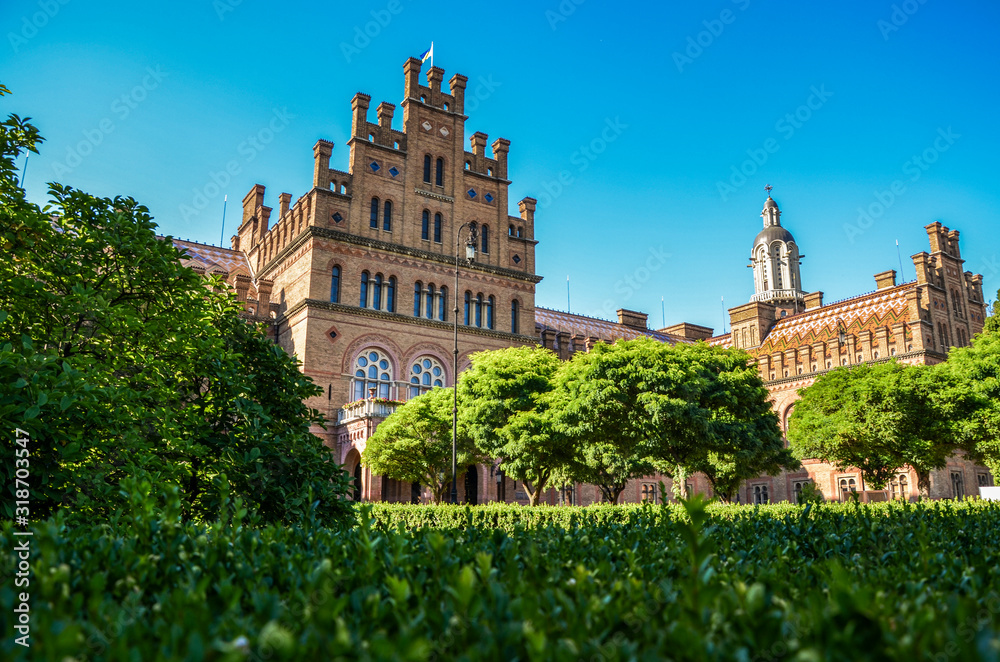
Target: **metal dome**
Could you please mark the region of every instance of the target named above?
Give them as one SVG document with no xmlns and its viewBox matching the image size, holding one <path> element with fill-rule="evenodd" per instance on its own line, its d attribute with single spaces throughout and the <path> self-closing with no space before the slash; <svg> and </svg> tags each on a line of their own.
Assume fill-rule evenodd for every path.
<svg viewBox="0 0 1000 662">
<path fill-rule="evenodd" d="M 753 244 L 754 249 L 760 244 L 769 245 L 775 241 L 789 242 L 794 243 L 794 239 L 791 233 L 786 229 L 779 225 L 765 227 L 756 237 Z"/>
</svg>

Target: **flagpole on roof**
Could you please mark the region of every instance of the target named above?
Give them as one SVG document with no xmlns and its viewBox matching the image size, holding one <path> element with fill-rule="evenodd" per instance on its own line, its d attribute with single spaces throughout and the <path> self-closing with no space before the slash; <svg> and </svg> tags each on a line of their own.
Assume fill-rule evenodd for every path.
<svg viewBox="0 0 1000 662">
<path fill-rule="evenodd" d="M 726 332 L 726 312 L 724 302 L 724 294 L 721 298 L 722 303 L 723 319 L 723 336 Z"/>
<path fill-rule="evenodd" d="M 222 218 L 222 227 L 220 235 L 220 247 L 224 247 L 224 233 L 226 212 L 228 196 L 227 193 L 224 197 L 224 206 Z"/>
</svg>

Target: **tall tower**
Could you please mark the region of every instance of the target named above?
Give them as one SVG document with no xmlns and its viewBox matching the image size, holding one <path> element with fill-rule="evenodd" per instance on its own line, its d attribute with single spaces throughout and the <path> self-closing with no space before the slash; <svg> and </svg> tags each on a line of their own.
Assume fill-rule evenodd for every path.
<svg viewBox="0 0 1000 662">
<path fill-rule="evenodd" d="M 792 234 L 780 224 L 781 213 L 776 202 L 771 198 L 768 185 L 768 194 L 761 216 L 763 220 L 763 229 L 754 239 L 751 257 L 751 264 L 754 274 L 755 292 L 750 302 L 767 302 L 775 305 L 779 316 L 783 316 L 804 310 L 804 299 L 806 292 L 801 288 L 800 271 L 800 261 L 804 256 L 800 255 Z"/>
</svg>

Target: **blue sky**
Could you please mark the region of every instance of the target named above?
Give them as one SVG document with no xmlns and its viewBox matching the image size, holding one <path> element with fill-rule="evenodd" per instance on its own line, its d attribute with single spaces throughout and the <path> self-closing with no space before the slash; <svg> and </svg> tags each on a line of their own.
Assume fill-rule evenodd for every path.
<svg viewBox="0 0 1000 662">
<path fill-rule="evenodd" d="M 767 183 L 803 253 L 802 283 L 831 301 L 874 290 L 873 273 L 899 266 L 895 242 L 901 243 L 904 278 L 914 278 L 910 255 L 928 248 L 924 225 L 937 220 L 962 232 L 966 269 L 984 274 L 988 301 L 1000 287 L 1000 197 L 994 182 L 1000 130 L 997 120 L 1000 5 L 966 0 L 844 1 L 717 0 L 698 3 L 649 3 L 643 7 L 587 0 L 486 4 L 387 0 L 368 3 L 268 3 L 252 0 L 149 3 L 73 0 L 7 0 L 0 8 L 0 80 L 15 94 L 0 101 L 0 112 L 30 115 L 48 140 L 28 164 L 26 182 L 30 197 L 43 202 L 48 181 L 58 180 L 100 195 L 130 194 L 148 206 L 166 234 L 218 244 L 224 193 L 230 195 L 226 239 L 236 229 L 239 201 L 254 183 L 266 184 L 273 207 L 281 190 L 300 196 L 311 183 L 312 146 L 319 137 L 336 142 L 332 166 L 346 169 L 351 97 L 358 91 L 398 104 L 402 97 L 402 63 L 435 43 L 435 65 L 469 76 L 469 94 L 479 93 L 466 128 L 510 139 L 511 201 L 533 195 L 541 204 L 536 218 L 538 305 L 566 309 L 566 275 L 571 281 L 573 312 L 611 318 L 618 306 L 647 311 L 651 326 L 660 327 L 662 296 L 668 324 L 685 320 L 722 330 L 722 307 L 746 303 L 754 289 L 746 258 L 758 229 Z M 241 169 L 217 196 L 196 197 L 233 158 Z M 246 142 L 268 125 L 275 129 L 266 145 Z M 196 214 L 182 212 L 196 203 L 207 206 Z"/>
</svg>

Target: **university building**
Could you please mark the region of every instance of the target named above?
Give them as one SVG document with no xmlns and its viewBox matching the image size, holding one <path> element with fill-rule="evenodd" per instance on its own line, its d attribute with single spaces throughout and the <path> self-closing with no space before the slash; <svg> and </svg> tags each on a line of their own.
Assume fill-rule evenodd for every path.
<svg viewBox="0 0 1000 662">
<path fill-rule="evenodd" d="M 428 495 L 418 486 L 374 475 L 359 462 L 366 440 L 399 403 L 431 388 L 453 386 L 455 378 L 454 315 L 458 314 L 458 373 L 469 367 L 472 352 L 539 343 L 566 358 L 597 343 L 645 335 L 669 343 L 702 341 L 747 349 L 757 360 L 784 423 L 798 391 L 831 367 L 887 359 L 926 364 L 944 360 L 948 347 L 963 345 L 984 326 L 985 310 L 981 277 L 963 272 L 957 233 L 937 224 L 928 226 L 931 252 L 916 255 L 917 281 L 896 285 L 894 271 L 876 275 L 877 292 L 825 306 L 820 291 L 808 295 L 799 282 L 799 251 L 790 233 L 781 226 L 778 205 L 768 196 L 752 256 L 756 293 L 749 304 L 731 309 L 732 333 L 713 337 L 713 329 L 685 323 L 649 330 L 645 313 L 621 309 L 615 322 L 535 307 L 535 199 L 518 200 L 519 216 L 508 215 L 508 139 L 490 139 L 479 130 L 467 136 L 464 96 L 468 78 L 456 73 L 444 88 L 444 70 L 432 66 L 421 83 L 421 61 L 411 57 L 405 64 L 401 122 L 395 119 L 396 105 L 382 101 L 372 112 L 370 96 L 359 93 L 353 98 L 347 172 L 330 168 L 335 145 L 322 139 L 313 146 L 313 186 L 293 203 L 290 193 L 279 194 L 277 212 L 265 203 L 265 186 L 255 185 L 244 198 L 240 226 L 229 249 L 175 240 L 188 253 L 185 263 L 201 273 L 222 275 L 245 304 L 248 317 L 268 323 L 274 341 L 302 362 L 302 368 L 325 392 L 307 404 L 326 414 L 327 427 L 313 429 L 355 479 L 355 499 L 378 501 L 419 501 Z M 841 498 L 844 490 L 862 490 L 859 473 L 837 472 L 824 463 L 807 463 L 802 472 L 749 481 L 740 497 L 748 501 L 793 499 L 805 481 L 814 481 L 829 498 Z M 522 486 L 487 464 L 467 467 L 459 481 L 459 498 L 472 504 L 500 500 L 528 503 Z M 956 458 L 954 465 L 932 477 L 932 496 L 944 496 L 993 480 L 984 470 Z M 596 486 L 580 485 L 560 492 L 549 490 L 547 502 L 591 503 L 601 498 Z M 623 494 L 625 502 L 656 498 L 660 475 L 632 482 Z M 899 494 L 911 495 L 916 477 L 903 472 L 894 483 Z M 693 476 L 689 488 L 709 492 L 704 476 Z"/>
</svg>

